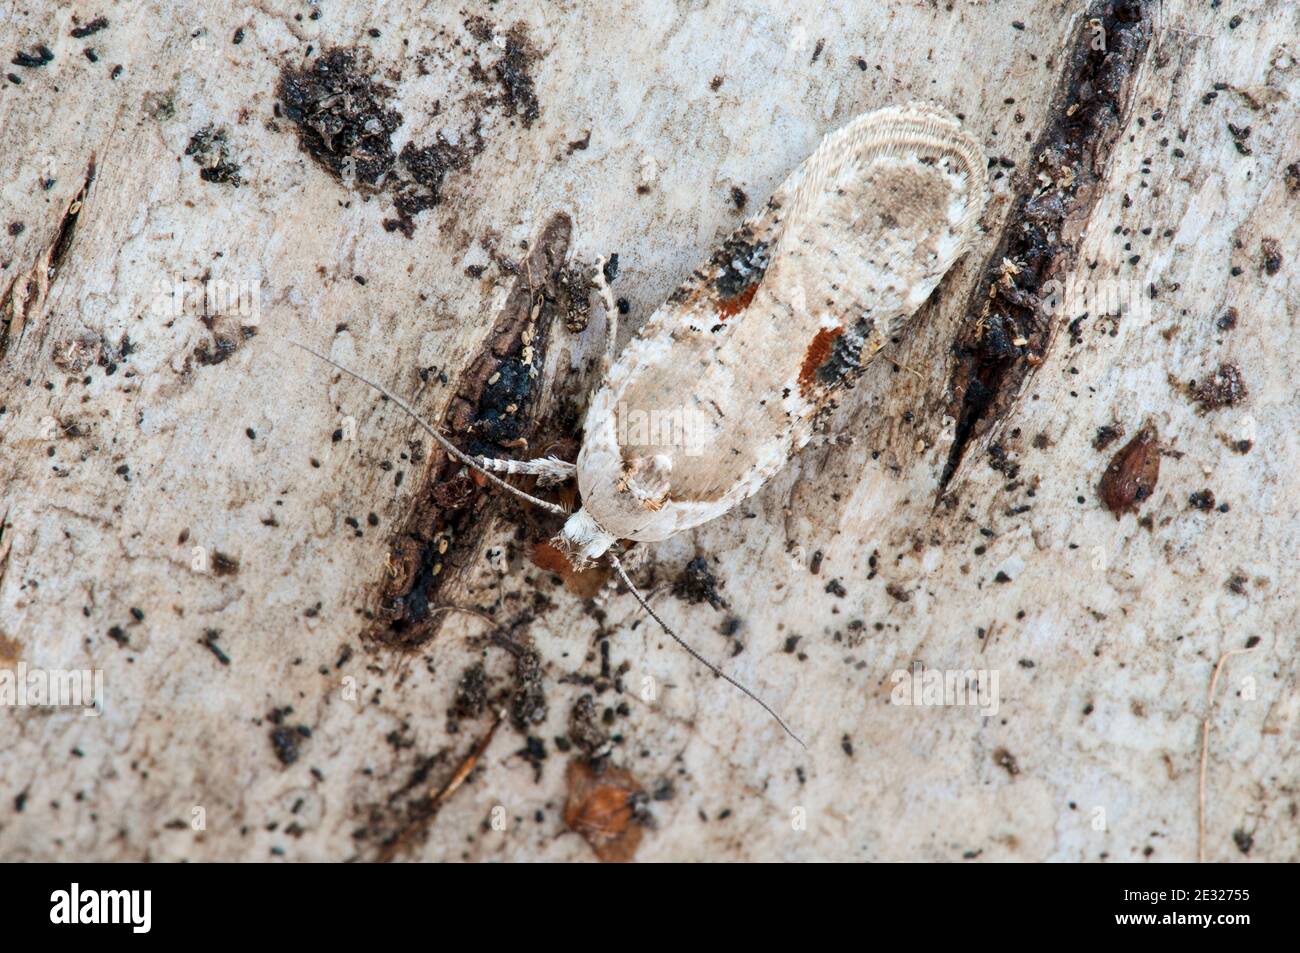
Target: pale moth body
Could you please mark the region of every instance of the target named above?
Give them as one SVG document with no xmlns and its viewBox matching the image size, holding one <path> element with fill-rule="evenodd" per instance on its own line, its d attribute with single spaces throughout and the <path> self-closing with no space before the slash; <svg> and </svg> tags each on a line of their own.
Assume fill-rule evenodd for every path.
<svg viewBox="0 0 1300 953">
<path fill-rule="evenodd" d="M 973 238 L 987 195 L 985 156 L 952 116 L 931 106 L 914 104 L 868 112 L 829 135 L 740 229 L 655 312 L 612 365 L 589 405 L 576 472 L 583 507 L 569 518 L 557 542 L 580 562 L 597 558 L 620 540 L 658 541 L 718 517 L 758 491 L 811 437 L 817 416 L 923 303 Z"/>
</svg>

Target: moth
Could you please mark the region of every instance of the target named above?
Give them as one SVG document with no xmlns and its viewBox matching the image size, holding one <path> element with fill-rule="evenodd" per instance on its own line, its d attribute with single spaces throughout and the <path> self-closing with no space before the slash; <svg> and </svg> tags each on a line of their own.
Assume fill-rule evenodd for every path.
<svg viewBox="0 0 1300 953">
<path fill-rule="evenodd" d="M 619 558 L 624 542 L 658 542 L 721 516 L 755 493 L 809 441 L 819 418 L 928 298 L 977 233 L 988 190 L 984 152 L 949 113 L 928 104 L 912 104 L 865 113 L 827 136 L 754 216 L 741 225 L 654 313 L 621 352 L 616 354 L 617 312 L 600 262 L 594 279 L 608 319 L 601 380 L 590 402 L 576 464 L 550 457 L 525 461 L 469 457 L 388 390 L 317 352 L 311 353 L 378 390 L 417 420 L 448 454 L 511 493 L 568 518 L 553 543 L 578 566 L 605 558 L 651 617 L 692 656 L 757 702 L 800 744 L 798 737 L 768 705 L 689 646 L 654 612 L 630 580 Z M 540 487 L 576 478 L 582 506 L 574 513 L 509 485 L 497 475 L 534 474 Z M 658 419 L 680 426 L 643 426 Z"/>
</svg>

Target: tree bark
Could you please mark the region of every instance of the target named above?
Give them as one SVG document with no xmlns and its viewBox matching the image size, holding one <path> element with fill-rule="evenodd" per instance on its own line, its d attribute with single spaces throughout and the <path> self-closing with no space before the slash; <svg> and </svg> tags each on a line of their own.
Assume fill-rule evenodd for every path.
<svg viewBox="0 0 1300 953">
<path fill-rule="evenodd" d="M 0 858 L 60 860 L 588 859 L 1293 860 L 1300 858 L 1296 618 L 1300 140 L 1297 6 L 1265 0 L 1246 13 L 1185 2 L 764 4 L 511 2 L 446 6 L 405 3 L 304 6 L 146 3 L 99 8 L 0 7 L 14 76 L 0 91 L 0 322 L 0 671 L 102 670 L 102 715 L 31 703 L 0 712 Z M 587 278 L 606 257 L 628 336 L 828 133 L 862 111 L 913 99 L 943 105 L 986 147 L 992 190 L 981 237 L 902 336 L 845 396 L 823 435 L 748 503 L 704 528 L 640 550 L 632 576 L 670 625 L 776 708 L 809 743 L 802 751 L 752 702 L 693 662 L 602 571 L 570 574 L 544 543 L 558 524 L 464 475 L 397 406 L 288 343 L 297 339 L 393 389 L 468 449 L 517 457 L 574 452 L 605 333 Z M 533 490 L 572 505 L 572 490 Z"/>
</svg>

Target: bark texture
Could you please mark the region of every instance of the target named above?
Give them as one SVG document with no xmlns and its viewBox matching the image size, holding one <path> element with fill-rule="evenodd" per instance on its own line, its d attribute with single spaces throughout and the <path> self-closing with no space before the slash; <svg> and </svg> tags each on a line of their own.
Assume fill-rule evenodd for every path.
<svg viewBox="0 0 1300 953">
<path fill-rule="evenodd" d="M 1300 262 L 1299 7 L 1265 0 L 1243 11 L 1190 2 L 804 3 L 633 2 L 263 3 L 0 3 L 7 74 L 0 93 L 0 652 L 2 670 L 102 670 L 103 714 L 33 704 L 0 710 L 0 857 L 10 860 L 661 859 L 1186 860 L 1198 856 L 1203 768 L 1207 860 L 1300 860 L 1300 707 L 1296 651 Z M 692 662 L 599 572 L 572 577 L 543 544 L 556 524 L 462 475 L 394 405 L 287 343 L 296 338 L 385 383 L 475 451 L 571 454 L 602 345 L 603 314 L 587 303 L 589 269 L 606 255 L 629 334 L 830 131 L 863 110 L 919 98 L 957 112 L 988 153 L 993 192 L 979 243 L 841 404 L 821 439 L 739 511 L 645 552 L 632 575 L 678 631 L 771 703 L 810 743 L 801 751 L 751 702 Z M 898 672 L 997 673 L 997 707 L 897 704 Z"/>
</svg>

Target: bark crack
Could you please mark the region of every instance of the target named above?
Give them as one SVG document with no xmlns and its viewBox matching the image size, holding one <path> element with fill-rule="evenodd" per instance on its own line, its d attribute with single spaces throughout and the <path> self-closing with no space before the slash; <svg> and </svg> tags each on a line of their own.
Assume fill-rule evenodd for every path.
<svg viewBox="0 0 1300 953">
<path fill-rule="evenodd" d="M 27 325 L 40 316 L 49 292 L 70 246 L 89 189 L 95 175 L 96 163 L 92 153 L 82 185 L 66 207 L 54 236 L 41 253 L 30 270 L 15 277 L 0 297 L 0 361 L 4 358 L 13 343 L 20 341 Z"/>
<path fill-rule="evenodd" d="M 573 227 L 567 215 L 557 214 L 549 220 L 518 269 L 516 281 L 478 356 L 471 360 L 454 384 L 453 394 L 439 425 L 468 452 L 495 457 L 539 455 L 548 448 L 535 445 L 541 418 L 555 419 L 555 413 L 538 408 L 546 350 L 556 318 L 571 310 L 569 297 L 585 299 L 586 283 L 575 282 L 564 267 Z M 395 534 L 378 586 L 378 611 L 368 634 L 382 644 L 411 648 L 430 639 L 445 617 L 434 610 L 443 585 L 459 554 L 472 553 L 487 522 L 494 497 L 459 463 L 438 452 L 425 481 Z"/>
<path fill-rule="evenodd" d="M 1045 285 L 1069 273 L 1076 263 L 1079 242 L 1086 230 L 1066 227 L 1072 222 L 1086 221 L 1096 205 L 1111 152 L 1126 119 L 1134 78 L 1150 45 L 1154 4 L 1147 0 L 1108 0 L 1094 4 L 1075 33 L 1044 129 L 1033 146 L 1033 166 L 1019 176 L 1013 207 L 969 305 L 968 316 L 952 347 L 955 356 L 949 412 L 957 422 L 954 439 L 938 488 L 941 500 L 971 445 L 1006 413 L 1024 381 L 1042 362 L 1053 337 L 1054 324 L 1044 311 Z"/>
</svg>

